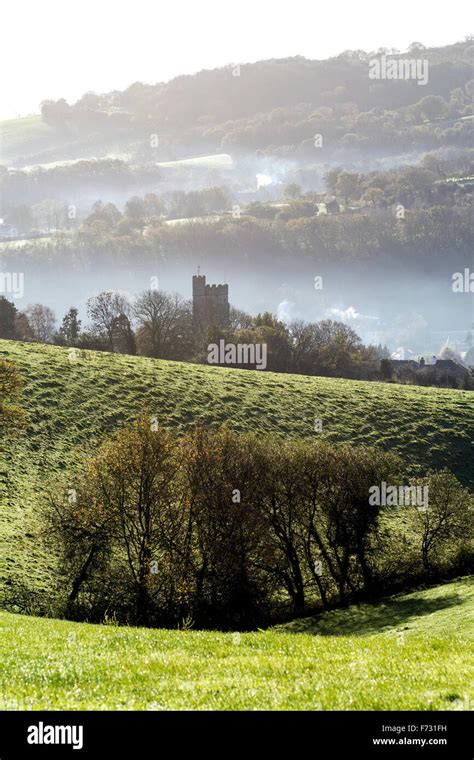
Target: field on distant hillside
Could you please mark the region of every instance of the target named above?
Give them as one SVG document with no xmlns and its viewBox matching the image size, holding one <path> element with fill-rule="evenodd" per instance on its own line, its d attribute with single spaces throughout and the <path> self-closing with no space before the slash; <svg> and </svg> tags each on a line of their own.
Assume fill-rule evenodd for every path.
<svg viewBox="0 0 474 760">
<path fill-rule="evenodd" d="M 224 153 L 222 154 L 214 154 L 202 156 L 198 156 L 190 158 L 180 159 L 173 161 L 159 162 L 157 165 L 163 168 L 184 168 L 188 167 L 201 168 L 210 168 L 230 169 L 234 168 L 233 160 L 229 154 Z"/>
<path fill-rule="evenodd" d="M 377 635 L 372 632 L 380 627 L 380 604 L 351 608 L 351 613 L 323 613 L 309 633 L 293 633 L 290 627 L 244 634 L 191 631 L 156 630 L 75 623 L 0 613 L 0 709 L 199 709 L 416 710 L 468 710 L 472 701 L 472 643 L 469 639 L 468 612 L 472 605 L 472 584 L 463 579 L 435 588 L 387 600 L 386 608 L 391 610 L 386 626 Z M 328 619 L 330 631 L 325 629 Z"/>
<path fill-rule="evenodd" d="M 45 123 L 39 115 L 34 115 L 15 119 L 0 121 L 0 157 L 24 150 L 28 153 L 32 148 L 37 149 L 41 147 L 45 147 L 50 143 L 51 147 L 57 142 L 58 138 L 54 130 Z"/>
<path fill-rule="evenodd" d="M 399 452 L 411 473 L 447 466 L 473 489 L 472 444 L 474 437 L 474 394 L 460 391 L 227 369 L 96 352 L 83 352 L 76 361 L 69 361 L 67 349 L 45 345 L 0 341 L 0 355 L 17 361 L 26 381 L 23 403 L 28 413 L 28 429 L 6 453 L 6 462 L 0 464 L 0 579 L 13 578 L 30 586 L 45 587 L 51 582 L 50 561 L 44 554 L 38 536 L 37 507 L 43 500 L 48 477 L 64 473 L 73 462 L 84 458 L 102 434 L 112 432 L 146 408 L 164 425 L 179 432 L 196 423 L 226 423 L 236 431 L 274 432 L 283 436 L 314 437 L 314 419 L 323 419 L 323 437 L 331 440 L 378 446 Z"/>
<path fill-rule="evenodd" d="M 79 156 L 69 157 L 69 150 L 74 144 L 79 145 L 80 141 L 76 132 L 65 128 L 58 130 L 44 122 L 40 115 L 31 115 L 14 119 L 0 121 L 0 162 L 11 163 L 15 166 L 19 164 L 22 171 L 30 171 L 38 165 L 46 169 L 51 169 L 59 165 L 69 166 L 80 160 L 98 157 L 85 140 Z M 104 148 L 99 151 L 99 156 L 104 157 Z M 24 164 L 27 158 L 32 158 L 32 163 Z M 121 156 L 111 155 L 111 159 Z M 49 157 L 54 152 L 54 158 Z"/>
</svg>

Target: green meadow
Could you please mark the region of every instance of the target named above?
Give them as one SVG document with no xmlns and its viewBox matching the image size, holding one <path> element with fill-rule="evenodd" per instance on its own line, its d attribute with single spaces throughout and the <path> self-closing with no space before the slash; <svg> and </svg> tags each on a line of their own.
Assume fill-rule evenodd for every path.
<svg viewBox="0 0 474 760">
<path fill-rule="evenodd" d="M 177 710 L 279 710 L 468 710 L 472 702 L 472 616 L 473 585 L 465 578 L 441 586 L 335 612 L 323 613 L 315 619 L 300 621 L 301 633 L 296 623 L 253 633 L 226 633 L 185 630 L 155 630 L 71 622 L 0 613 L 0 709 Z"/>
<path fill-rule="evenodd" d="M 32 115 L 15 119 L 0 121 L 0 153 L 9 155 L 24 150 L 28 151 L 33 148 L 52 147 L 57 136 L 55 131 L 43 121 L 40 115 Z"/>
</svg>

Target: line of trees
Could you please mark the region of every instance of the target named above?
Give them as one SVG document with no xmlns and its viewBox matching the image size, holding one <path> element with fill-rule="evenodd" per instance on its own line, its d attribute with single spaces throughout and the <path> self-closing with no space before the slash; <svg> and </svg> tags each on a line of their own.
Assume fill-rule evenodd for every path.
<svg viewBox="0 0 474 760">
<path fill-rule="evenodd" d="M 178 294 L 151 289 L 141 292 L 132 303 L 122 292 L 106 291 L 88 299 L 89 326 L 84 330 L 76 308 L 70 308 L 57 330 L 55 315 L 49 307 L 39 304 L 30 305 L 24 312 L 18 312 L 14 304 L 0 296 L 0 338 L 49 343 L 72 348 L 105 351 L 156 358 L 204 363 L 208 361 L 208 346 L 222 340 L 226 343 L 246 345 L 258 344 L 267 346 L 267 371 L 357 379 L 405 382 L 417 384 L 456 387 L 468 390 L 474 387 L 474 379 L 467 373 L 460 378 L 448 373 L 397 375 L 389 357 L 387 346 L 365 346 L 355 331 L 343 322 L 324 320 L 314 324 L 296 320 L 287 325 L 268 312 L 253 317 L 245 312 L 234 308 L 230 309 L 230 326 L 226 329 L 214 325 L 203 330 L 193 321 L 192 304 Z M 234 364 L 240 369 L 254 369 L 254 365 Z"/>
<path fill-rule="evenodd" d="M 191 302 L 176 294 L 151 289 L 143 292 L 132 302 L 123 294 L 112 291 L 105 291 L 89 299 L 87 305 L 90 324 L 84 331 L 76 308 L 71 308 L 64 317 L 60 327 L 56 330 L 55 314 L 47 307 L 40 304 L 31 305 L 23 312 L 17 312 L 15 305 L 0 296 L 0 338 L 53 343 L 71 348 L 101 350 L 129 354 L 138 354 L 156 358 L 207 362 L 207 346 L 222 339 L 235 344 L 266 344 L 268 352 L 267 368 L 273 371 L 373 379 L 381 379 L 380 368 L 381 348 L 365 347 L 356 332 L 345 324 L 329 320 L 308 324 L 301 322 L 285 325 L 269 312 L 254 317 L 240 310 L 231 308 L 229 329 L 213 327 L 203 330 L 193 322 Z"/>
<path fill-rule="evenodd" d="M 467 570 L 468 561 L 468 513 L 473 498 L 448 471 L 429 474 L 414 483 L 428 487 L 429 506 L 387 507 L 371 504 L 369 488 L 384 481 L 394 485 L 404 482 L 401 461 L 389 452 L 314 441 L 291 441 L 235 434 L 226 428 L 194 429 L 179 440 L 157 424 L 156 419 L 145 413 L 132 425 L 104 441 L 97 454 L 60 484 L 56 483 L 45 511 L 47 546 L 60 553 L 60 584 L 68 593 L 62 601 L 64 614 L 82 620 L 102 620 L 108 617 L 131 624 L 175 626 L 191 620 L 198 625 L 223 628 L 251 628 L 289 609 L 297 616 L 316 606 L 326 608 L 361 598 L 373 597 L 393 589 Z"/>
<path fill-rule="evenodd" d="M 188 192 L 180 191 L 156 193 L 130 196 L 121 212 L 114 203 L 95 202 L 88 213 L 64 201 L 64 197 L 74 198 L 74 187 L 66 186 L 60 200 L 55 200 L 64 168 L 43 172 L 37 177 L 28 172 L 12 175 L 0 166 L 0 192 L 4 198 L 4 222 L 17 229 L 20 235 L 53 230 L 51 241 L 41 240 L 41 255 L 58 264 L 74 259 L 87 263 L 115 256 L 128 260 L 160 254 L 163 258 L 186 259 L 190 254 L 237 260 L 258 249 L 259 259 L 311 261 L 358 261 L 403 260 L 405 266 L 415 267 L 428 260 L 439 268 L 446 262 L 446 250 L 452 259 L 469 258 L 472 245 L 470 222 L 470 205 L 474 185 L 472 151 L 438 151 L 425 154 L 417 165 L 363 174 L 337 166 L 325 175 L 326 192 L 313 192 L 321 183 L 321 167 L 307 162 L 288 173 L 289 184 L 285 187 L 279 203 L 265 202 L 261 196 L 257 202 L 242 203 L 236 186 L 214 186 Z M 32 239 L 31 247 L 22 249 L 22 257 L 37 259 L 37 246 Z M 96 187 L 88 181 L 89 191 L 95 187 L 98 196 L 110 193 L 110 186 Z M 13 242 L 12 247 L 3 249 L 7 258 L 18 258 Z M 146 184 L 135 183 L 130 192 L 146 192 Z M 80 172 L 83 161 L 68 168 L 84 180 Z M 123 189 L 124 177 L 118 172 L 115 183 Z M 170 224 L 175 218 L 187 218 L 188 224 Z M 211 216 L 212 224 L 192 220 Z M 51 173 L 47 186 L 41 191 L 41 185 Z M 267 201 L 278 199 L 274 189 Z M 90 169 L 96 182 L 99 172 Z M 233 207 L 238 206 L 238 219 Z"/>
<path fill-rule="evenodd" d="M 13 243 L 3 243 L 2 253 L 7 271 L 18 271 L 20 260 L 22 267 L 35 267 L 40 256 L 45 268 L 70 267 L 73 263 L 88 267 L 121 263 L 151 268 L 151 262 L 158 256 L 164 265 L 168 262 L 190 263 L 199 259 L 224 266 L 227 261 L 247 267 L 250 254 L 261 264 L 296 264 L 320 267 L 324 264 L 370 264 L 376 268 L 395 263 L 415 272 L 428 262 L 435 272 L 453 272 L 452 266 L 470 265 L 472 246 L 470 190 L 455 196 L 453 205 L 436 200 L 430 208 L 419 207 L 409 185 L 398 202 L 405 207 L 403 219 L 398 218 L 396 205 L 384 208 L 377 192 L 365 195 L 364 206 L 355 211 L 317 215 L 317 200 L 304 198 L 293 202 L 281 210 L 264 204 L 242 207 L 240 218 L 233 218 L 231 213 L 214 216 L 212 222 L 192 218 L 185 224 L 171 224 L 157 217 L 144 229 L 142 220 L 123 219 L 114 204 L 106 204 L 70 236 L 59 235 L 39 244 L 33 240 L 18 251 Z"/>
<path fill-rule="evenodd" d="M 194 143 L 211 150 L 227 147 L 266 150 L 291 155 L 307 142 L 315 132 L 325 132 L 331 145 L 392 147 L 461 142 L 468 144 L 467 130 L 457 130 L 452 126 L 455 120 L 469 113 L 472 97 L 472 36 L 463 42 L 441 48 L 427 49 L 419 42 L 412 43 L 407 53 L 385 48 L 375 51 L 349 50 L 334 58 L 322 61 L 309 60 L 299 56 L 282 60 L 266 60 L 238 67 L 239 76 L 233 76 L 233 67 L 203 71 L 193 76 L 180 76 L 166 84 L 149 85 L 137 82 L 123 92 L 87 93 L 71 107 L 64 99 L 42 103 L 42 117 L 46 123 L 75 136 L 100 135 L 105 138 L 148 134 L 151 127 L 163 135 L 161 146 L 171 150 L 174 145 Z M 368 75 L 369 60 L 382 55 L 397 58 L 427 58 L 431 73 L 422 93 L 415 80 L 371 80 Z"/>
</svg>

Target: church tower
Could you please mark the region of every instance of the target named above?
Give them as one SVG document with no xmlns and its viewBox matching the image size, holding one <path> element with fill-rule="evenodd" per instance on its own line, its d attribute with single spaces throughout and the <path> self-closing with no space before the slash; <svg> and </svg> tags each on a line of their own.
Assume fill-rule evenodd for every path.
<svg viewBox="0 0 474 760">
<path fill-rule="evenodd" d="M 219 326 L 225 328 L 229 326 L 229 315 L 228 284 L 206 284 L 206 276 L 199 274 L 193 276 L 192 280 L 193 294 L 193 320 L 198 330 L 203 331 L 212 326 Z"/>
</svg>

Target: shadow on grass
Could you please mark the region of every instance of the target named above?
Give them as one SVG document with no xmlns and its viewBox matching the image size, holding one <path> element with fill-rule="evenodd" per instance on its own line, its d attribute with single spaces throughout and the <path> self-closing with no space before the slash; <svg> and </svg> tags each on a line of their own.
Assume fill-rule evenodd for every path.
<svg viewBox="0 0 474 760">
<path fill-rule="evenodd" d="M 375 603 L 355 604 L 345 609 L 340 609 L 323 613 L 315 617 L 297 620 L 285 626 L 286 631 L 319 635 L 344 636 L 361 636 L 383 632 L 386 629 L 408 627 L 411 619 L 431 614 L 435 612 L 462 604 L 463 600 L 457 593 L 431 599 L 421 598 L 394 598 Z"/>
</svg>

